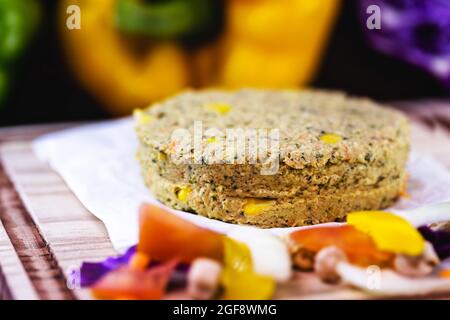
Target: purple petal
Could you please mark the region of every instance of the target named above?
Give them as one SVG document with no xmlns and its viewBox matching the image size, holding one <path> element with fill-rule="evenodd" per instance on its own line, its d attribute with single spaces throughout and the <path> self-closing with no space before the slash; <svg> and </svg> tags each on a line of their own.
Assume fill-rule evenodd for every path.
<svg viewBox="0 0 450 320">
<path fill-rule="evenodd" d="M 81 265 L 80 272 L 80 285 L 83 287 L 87 287 L 92 285 L 96 282 L 102 277 L 109 272 L 115 270 L 124 265 L 128 263 L 136 251 L 136 246 L 132 246 L 122 255 L 115 257 L 109 257 L 101 262 L 95 263 L 85 262 Z"/>
<path fill-rule="evenodd" d="M 419 231 L 426 240 L 432 244 L 436 252 L 441 260 L 443 260 L 450 257 L 450 232 L 441 230 L 437 231 L 432 230 L 429 226 L 423 226 L 419 228 Z"/>
<path fill-rule="evenodd" d="M 383 53 L 396 57 L 427 70 L 445 83 L 450 90 L 450 1 L 446 0 L 360 0 L 360 19 L 367 39 L 372 46 Z M 381 30 L 369 30 L 366 26 L 366 22 L 369 16 L 366 12 L 369 5 L 378 5 L 381 10 Z"/>
<path fill-rule="evenodd" d="M 114 257 L 109 257 L 103 261 L 98 263 L 84 262 L 81 266 L 80 271 L 78 276 L 81 287 L 88 287 L 93 285 L 101 278 L 108 273 L 128 264 L 133 255 L 136 253 L 136 246 L 132 246 L 122 255 Z M 169 288 L 176 288 L 185 287 L 187 280 L 187 275 L 190 266 L 187 264 L 181 263 L 177 265 L 174 273 L 173 273 L 169 282 Z M 148 267 L 149 269 L 161 264 L 160 262 L 152 261 Z"/>
</svg>

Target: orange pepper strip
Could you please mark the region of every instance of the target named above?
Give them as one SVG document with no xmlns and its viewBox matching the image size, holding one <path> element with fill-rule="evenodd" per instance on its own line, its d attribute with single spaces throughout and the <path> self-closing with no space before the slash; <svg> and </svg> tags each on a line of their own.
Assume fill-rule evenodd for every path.
<svg viewBox="0 0 450 320">
<path fill-rule="evenodd" d="M 382 267 L 387 267 L 391 265 L 395 254 L 379 250 L 372 239 L 366 234 L 357 230 L 353 227 L 348 225 L 343 226 L 336 226 L 316 227 L 297 231 L 292 233 L 288 236 L 288 240 L 295 250 L 305 249 L 313 252 L 317 252 L 326 247 L 330 246 L 334 246 L 340 249 L 344 252 L 351 263 L 364 267 L 372 265 L 378 265 Z"/>
<path fill-rule="evenodd" d="M 150 257 L 147 255 L 140 252 L 137 252 L 131 259 L 129 263 L 129 267 L 134 270 L 140 270 L 142 271 L 146 269 L 150 262 Z"/>
<path fill-rule="evenodd" d="M 154 300 L 161 299 L 164 294 L 171 275 L 178 262 L 174 260 L 144 271 L 137 270 L 133 270 L 127 267 L 120 268 L 109 273 L 100 279 L 91 289 L 93 296 L 98 299 L 115 299 L 138 300 Z"/>
<path fill-rule="evenodd" d="M 172 259 L 176 259 L 188 263 L 197 258 L 202 257 L 210 258 L 218 261 L 222 261 L 224 248 L 223 240 L 224 236 L 215 232 L 199 227 L 178 217 L 163 209 L 157 206 L 151 205 L 143 205 L 140 210 L 140 233 L 138 247 L 138 252 L 143 253 L 158 261 L 166 261 Z"/>
</svg>

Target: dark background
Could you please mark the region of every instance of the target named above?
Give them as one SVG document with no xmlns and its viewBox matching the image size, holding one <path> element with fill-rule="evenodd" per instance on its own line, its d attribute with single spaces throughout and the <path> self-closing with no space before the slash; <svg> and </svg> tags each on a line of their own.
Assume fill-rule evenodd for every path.
<svg viewBox="0 0 450 320">
<path fill-rule="evenodd" d="M 65 121 L 73 121 L 105 118 L 109 116 L 94 99 L 78 85 L 68 69 L 59 42 L 56 23 L 56 8 L 58 1 L 52 0 L 43 0 L 44 12 L 43 20 L 34 41 L 15 71 L 15 83 L 9 98 L 0 111 L 0 127 L 20 124 Z M 312 85 L 322 88 L 342 89 L 352 94 L 367 96 L 380 100 L 399 100 L 449 96 L 449 92 L 442 87 L 439 82 L 425 72 L 396 59 L 387 57 L 374 51 L 364 42 L 357 16 L 356 1 L 345 0 L 341 14 L 333 33 L 321 67 Z"/>
</svg>

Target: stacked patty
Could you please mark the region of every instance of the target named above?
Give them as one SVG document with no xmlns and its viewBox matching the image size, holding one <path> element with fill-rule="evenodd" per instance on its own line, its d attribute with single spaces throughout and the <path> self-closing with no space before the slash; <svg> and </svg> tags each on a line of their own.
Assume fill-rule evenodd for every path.
<svg viewBox="0 0 450 320">
<path fill-rule="evenodd" d="M 236 92 L 218 91 L 186 92 L 152 106 L 148 110 L 136 112 L 137 128 L 140 144 L 138 155 L 146 185 L 161 202 L 174 208 L 233 223 L 256 225 L 262 227 L 282 227 L 299 226 L 343 220 L 350 211 L 383 209 L 393 203 L 405 186 L 405 167 L 409 150 L 409 125 L 405 117 L 398 112 L 380 106 L 369 100 L 349 97 L 342 93 L 309 90 L 293 91 L 241 90 Z M 227 144 L 229 137 L 233 134 L 235 144 Z M 236 142 L 243 136 L 244 145 Z"/>
</svg>

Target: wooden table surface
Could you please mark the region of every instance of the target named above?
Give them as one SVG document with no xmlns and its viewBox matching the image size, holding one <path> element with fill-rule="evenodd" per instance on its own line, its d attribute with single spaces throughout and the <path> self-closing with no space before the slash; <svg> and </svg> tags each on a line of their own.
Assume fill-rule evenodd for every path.
<svg viewBox="0 0 450 320">
<path fill-rule="evenodd" d="M 103 224 L 85 209 L 56 172 L 36 158 L 31 149 L 30 141 L 41 134 L 60 130 L 79 124 L 59 124 L 55 125 L 26 126 L 0 129 L 0 299 L 89 299 L 91 295 L 85 290 L 78 288 L 76 279 L 71 276 L 77 269 L 82 261 L 97 261 L 116 253 L 113 249 Z M 423 101 L 419 102 L 405 102 L 395 104 L 400 108 L 412 119 L 414 147 L 420 151 L 430 153 L 450 168 L 450 101 Z M 336 288 L 324 286 L 320 291 L 305 296 L 300 293 L 293 294 L 292 298 L 320 299 L 325 298 L 334 299 L 351 298 L 360 299 L 368 297 L 357 290 Z"/>
</svg>

